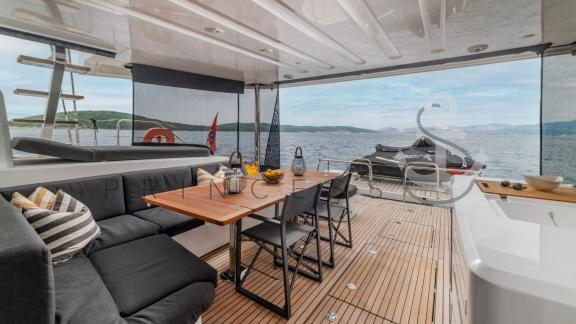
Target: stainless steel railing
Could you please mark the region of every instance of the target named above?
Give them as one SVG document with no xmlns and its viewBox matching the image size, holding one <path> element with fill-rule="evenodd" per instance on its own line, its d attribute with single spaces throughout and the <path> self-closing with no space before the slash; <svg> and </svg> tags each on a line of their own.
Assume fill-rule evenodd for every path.
<svg viewBox="0 0 576 324">
<path fill-rule="evenodd" d="M 327 163 L 327 171 L 330 171 L 330 162 L 334 163 L 345 164 L 348 166 L 353 165 L 360 165 L 364 166 L 368 168 L 368 174 L 369 196 L 373 198 L 373 191 L 377 191 L 380 196 L 382 195 L 382 191 L 378 188 L 373 185 L 373 180 L 372 163 L 370 160 L 362 158 L 357 158 L 359 159 L 351 160 L 325 159 L 318 159 L 317 170 L 319 170 L 322 163 Z"/>
<path fill-rule="evenodd" d="M 411 170 L 424 170 L 435 171 L 436 175 L 436 199 L 439 199 L 440 187 L 440 172 L 457 172 L 465 174 L 470 174 L 483 175 L 480 171 L 473 170 L 459 169 L 451 169 L 440 167 L 436 164 L 431 162 L 411 162 L 406 165 L 404 170 L 403 177 L 403 190 L 402 188 L 403 196 L 403 202 L 406 202 L 406 196 L 408 177 L 408 172 Z"/>
</svg>

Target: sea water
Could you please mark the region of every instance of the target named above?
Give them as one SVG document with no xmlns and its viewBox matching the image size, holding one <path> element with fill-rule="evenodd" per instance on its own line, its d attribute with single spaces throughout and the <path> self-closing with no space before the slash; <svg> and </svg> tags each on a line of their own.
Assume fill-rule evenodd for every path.
<svg viewBox="0 0 576 324">
<path fill-rule="evenodd" d="M 540 174 L 540 138 L 538 134 L 517 136 L 503 135 L 493 135 L 473 136 L 460 133 L 451 135 L 449 132 L 441 135 L 446 139 L 466 149 L 474 159 L 488 166 L 484 171 L 484 176 L 517 179 L 521 179 L 523 174 Z M 297 146 L 302 147 L 307 166 L 316 169 L 318 158 L 329 159 L 349 160 L 373 153 L 376 143 L 391 146 L 409 146 L 416 140 L 418 134 L 352 133 L 336 133 L 328 132 L 302 133 L 282 132 L 280 138 L 281 146 L 281 166 L 289 167 Z M 117 130 L 102 129 L 95 133 L 90 129 L 80 129 L 80 145 L 94 145 L 97 139 L 98 145 L 109 146 L 117 145 Z M 219 132 L 217 136 L 218 154 L 227 155 L 236 147 L 236 132 Z M 254 160 L 254 132 L 240 132 L 240 149 L 248 161 Z M 176 131 L 176 136 L 189 143 L 203 143 L 206 137 L 206 131 L 189 132 Z M 576 136 L 563 136 L 558 138 L 557 156 L 568 160 L 567 154 L 574 154 L 571 150 L 564 149 L 562 143 L 573 142 Z M 41 128 L 11 128 L 11 137 L 24 136 L 39 137 Z M 548 161 L 548 172 L 564 175 L 568 172 L 576 175 L 576 169 L 567 171 L 564 162 L 555 167 L 553 162 Z M 130 145 L 132 132 L 123 129 L 120 133 L 120 145 Z M 68 142 L 67 129 L 55 129 L 54 140 Z M 261 156 L 265 155 L 267 134 L 263 132 L 261 142 Z M 140 137 L 142 132 L 136 132 L 136 138 Z M 71 130 L 74 140 L 76 131 Z"/>
</svg>

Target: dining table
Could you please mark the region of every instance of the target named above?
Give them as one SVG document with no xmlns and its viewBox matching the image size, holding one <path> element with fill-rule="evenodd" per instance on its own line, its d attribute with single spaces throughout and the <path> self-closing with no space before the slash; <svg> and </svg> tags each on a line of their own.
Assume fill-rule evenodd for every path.
<svg viewBox="0 0 576 324">
<path fill-rule="evenodd" d="M 239 193 L 233 193 L 224 194 L 222 182 L 211 182 L 210 184 L 187 187 L 169 191 L 147 195 L 143 197 L 145 202 L 207 222 L 221 226 L 230 225 L 229 262 L 229 268 L 220 274 L 223 280 L 235 281 L 235 267 L 237 255 L 236 237 L 241 234 L 242 226 L 242 219 L 275 205 L 275 216 L 278 217 L 280 204 L 290 194 L 329 182 L 338 176 L 338 173 L 313 170 L 307 171 L 303 176 L 296 176 L 288 170 L 279 169 L 285 175 L 280 182 L 275 184 L 264 181 L 261 173 L 244 176 L 247 186 Z"/>
</svg>

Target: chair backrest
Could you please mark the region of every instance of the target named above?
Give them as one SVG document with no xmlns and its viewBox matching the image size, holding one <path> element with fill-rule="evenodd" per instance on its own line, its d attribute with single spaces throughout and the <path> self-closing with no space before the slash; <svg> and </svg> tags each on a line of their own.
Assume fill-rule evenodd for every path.
<svg viewBox="0 0 576 324">
<path fill-rule="evenodd" d="M 331 183 L 329 191 L 329 196 L 330 198 L 334 198 L 339 196 L 346 192 L 347 195 L 349 185 L 351 178 L 351 172 L 348 171 L 350 170 L 346 170 L 343 174 L 332 180 Z"/>
<path fill-rule="evenodd" d="M 292 222 L 300 215 L 307 211 L 316 207 L 317 206 L 319 194 L 321 189 L 321 184 L 310 188 L 287 195 L 284 204 L 281 216 L 281 220 L 284 225 L 287 222 Z"/>
</svg>

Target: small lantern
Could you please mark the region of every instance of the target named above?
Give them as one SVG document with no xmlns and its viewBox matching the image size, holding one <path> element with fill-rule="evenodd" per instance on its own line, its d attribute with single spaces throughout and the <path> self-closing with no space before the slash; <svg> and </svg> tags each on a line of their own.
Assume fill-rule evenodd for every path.
<svg viewBox="0 0 576 324">
<path fill-rule="evenodd" d="M 245 178 L 241 168 L 243 160 L 242 155 L 239 151 L 235 151 L 230 154 L 229 159 L 228 168 L 225 173 L 224 182 L 224 187 L 225 193 L 236 194 L 241 193 L 246 186 L 246 178 Z M 233 159 L 236 154 L 239 163 L 233 163 Z"/>
<path fill-rule="evenodd" d="M 292 173 L 296 176 L 303 176 L 306 171 L 306 167 L 304 158 L 303 157 L 302 149 L 301 147 L 297 147 L 295 151 L 294 156 L 291 167 Z"/>
</svg>

